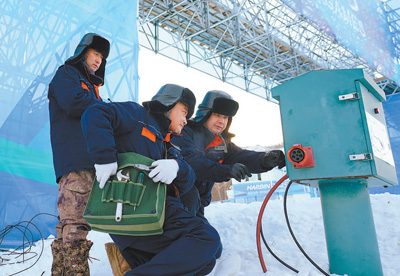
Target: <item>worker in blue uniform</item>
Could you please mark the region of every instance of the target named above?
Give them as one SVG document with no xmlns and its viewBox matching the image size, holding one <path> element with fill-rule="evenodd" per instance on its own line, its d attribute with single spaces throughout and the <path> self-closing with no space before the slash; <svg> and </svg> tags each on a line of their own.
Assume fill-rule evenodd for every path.
<svg viewBox="0 0 400 276">
<path fill-rule="evenodd" d="M 273 150 L 266 152 L 260 152 L 242 149 L 231 142 L 233 134 L 229 133 L 229 129 L 233 117 L 237 112 L 239 105 L 228 93 L 221 91 L 214 90 L 208 92 L 205 96 L 202 102 L 198 107 L 195 117 L 188 121 L 188 125 L 183 130 L 182 136 L 174 137 L 173 142 L 181 148 L 183 157 L 195 171 L 196 177 L 195 186 L 189 192 L 182 196 L 182 202 L 190 212 L 207 221 L 204 215 L 204 208 L 210 204 L 211 200 L 211 191 L 215 182 L 220 182 L 227 181 L 232 178 L 240 181 L 247 176 L 250 177 L 252 173 L 259 173 L 266 172 L 277 166 L 281 168 L 285 166 L 285 158 L 284 153 L 280 150 Z M 222 245 L 217 254 L 218 258 L 222 251 Z"/>
<path fill-rule="evenodd" d="M 156 160 L 151 167 L 155 167 L 148 175 L 155 181 L 161 181 L 167 185 L 167 195 L 165 209 L 165 220 L 163 228 L 163 234 L 148 236 L 111 235 L 111 237 L 132 269 L 124 275 L 172 275 L 205 275 L 211 272 L 215 264 L 215 254 L 220 243 L 219 235 L 215 229 L 201 219 L 186 211 L 180 200 L 181 196 L 188 192 L 193 186 L 195 175 L 190 166 L 183 160 L 178 147 L 171 143 L 170 136 L 179 135 L 187 123 L 187 119 L 193 114 L 195 105 L 195 96 L 189 89 L 173 84 L 167 84 L 161 88 L 151 101 L 144 102 L 142 106 L 133 102 L 111 103 L 103 103 L 95 104 L 86 111 L 82 118 L 82 128 L 87 142 L 88 150 L 95 162 L 96 176 L 101 188 L 110 176 L 117 172 L 117 153 L 134 152 Z"/>
<path fill-rule="evenodd" d="M 48 95 L 49 103 L 50 133 L 54 168 L 59 192 L 57 203 L 60 223 L 56 226 L 57 236 L 51 245 L 53 259 L 51 274 L 55 276 L 78 274 L 89 275 L 89 251 L 93 244 L 87 237 L 90 226 L 82 215 L 91 190 L 94 174 L 94 164 L 87 151 L 85 142 L 81 127 L 81 117 L 85 110 L 94 103 L 103 101 L 99 95 L 99 87 L 104 86 L 106 64 L 110 49 L 110 43 L 106 38 L 94 33 L 87 33 L 81 40 L 77 46 L 73 56 L 66 60 L 64 64 L 59 67 L 49 85 Z"/>
</svg>

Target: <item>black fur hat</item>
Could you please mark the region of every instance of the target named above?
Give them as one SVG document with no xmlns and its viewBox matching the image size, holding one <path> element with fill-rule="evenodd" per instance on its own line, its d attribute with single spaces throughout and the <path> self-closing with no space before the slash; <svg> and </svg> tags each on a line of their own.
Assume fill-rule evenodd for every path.
<svg viewBox="0 0 400 276">
<path fill-rule="evenodd" d="M 212 113 L 216 113 L 227 116 L 231 117 L 235 116 L 239 107 L 238 102 L 234 101 L 228 93 L 221 91 L 215 90 L 207 92 L 202 102 L 198 107 L 194 120 L 195 122 L 205 121 L 209 118 Z"/>
<path fill-rule="evenodd" d="M 178 85 L 172 84 L 167 84 L 162 86 L 155 96 L 149 101 L 143 102 L 143 106 L 147 109 L 154 112 L 166 112 L 172 109 L 178 102 L 182 102 L 186 106 L 188 107 L 188 111 L 187 118 L 189 118 L 193 115 L 196 102 L 196 98 L 191 90 Z"/>
<path fill-rule="evenodd" d="M 94 74 L 99 77 L 103 80 L 105 75 L 106 60 L 109 54 L 110 44 L 108 40 L 101 36 L 97 34 L 93 33 L 88 33 L 82 38 L 80 42 L 76 48 L 73 56 L 66 60 L 65 64 L 75 65 L 80 63 L 85 60 L 87 51 L 91 48 L 99 52 L 103 55 L 103 59 L 101 64 L 99 68 Z"/>
</svg>

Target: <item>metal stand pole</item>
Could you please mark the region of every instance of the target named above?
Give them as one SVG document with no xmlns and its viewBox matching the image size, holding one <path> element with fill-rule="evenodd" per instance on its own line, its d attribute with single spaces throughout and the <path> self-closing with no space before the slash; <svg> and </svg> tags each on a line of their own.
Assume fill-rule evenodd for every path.
<svg viewBox="0 0 400 276">
<path fill-rule="evenodd" d="M 326 238 L 330 268 L 330 273 L 342 275 L 346 274 L 350 276 L 363 276 L 368 275 L 381 276 L 383 274 L 378 245 L 367 184 L 365 180 L 342 180 L 338 182 L 334 180 L 327 180 L 319 185 Z"/>
</svg>

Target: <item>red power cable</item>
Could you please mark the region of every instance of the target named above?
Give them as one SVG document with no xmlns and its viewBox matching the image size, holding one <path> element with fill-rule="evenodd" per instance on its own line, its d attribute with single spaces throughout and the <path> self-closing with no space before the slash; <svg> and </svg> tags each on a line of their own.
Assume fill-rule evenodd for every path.
<svg viewBox="0 0 400 276">
<path fill-rule="evenodd" d="M 260 209 L 259 215 L 257 221 L 256 235 L 257 249 L 261 265 L 264 273 L 268 271 L 267 270 L 262 254 L 260 239 L 261 231 L 261 227 L 262 217 L 266 206 L 269 200 L 273 193 L 283 181 L 287 179 L 289 177 L 286 175 L 284 175 L 271 189 L 264 200 L 262 205 Z"/>
</svg>

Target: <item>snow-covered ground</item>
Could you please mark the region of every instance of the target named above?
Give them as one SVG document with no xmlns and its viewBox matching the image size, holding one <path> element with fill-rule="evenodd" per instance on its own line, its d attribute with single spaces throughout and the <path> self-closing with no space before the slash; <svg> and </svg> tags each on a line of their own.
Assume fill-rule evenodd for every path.
<svg viewBox="0 0 400 276">
<path fill-rule="evenodd" d="M 276 261 L 263 246 L 263 256 L 268 270 L 265 275 L 262 271 L 256 248 L 256 221 L 262 202 L 254 202 L 250 204 L 226 203 L 214 203 L 206 209 L 206 214 L 210 222 L 219 231 L 224 247 L 223 255 L 217 262 L 215 269 L 210 275 L 215 276 L 253 276 L 270 275 L 274 276 L 297 275 Z M 323 269 L 327 272 L 329 267 L 319 198 L 288 198 L 288 213 L 292 228 L 299 242 L 310 257 Z M 384 274 L 386 276 L 400 276 L 400 195 L 380 194 L 378 195 L 371 195 L 371 199 Z M 284 218 L 282 200 L 272 200 L 268 204 L 264 214 L 263 225 L 264 232 L 271 248 L 279 257 L 298 270 L 300 276 L 316 276 L 322 274 L 307 261 L 291 239 Z M 0 266 L 0 275 L 49 276 L 52 260 L 50 246 L 53 239 L 49 238 L 44 242 L 44 249 L 39 259 L 36 257 L 24 263 Z M 99 276 L 112 275 L 112 273 L 104 247 L 104 243 L 109 242 L 110 238 L 105 234 L 92 231 L 89 235 L 89 239 L 95 242 L 90 255 L 98 260 L 93 260 L 90 266 L 92 276 Z M 40 254 L 43 244 L 40 240 L 32 250 Z M 37 262 L 33 267 L 19 274 L 13 274 L 30 266 L 35 262 Z M 4 258 L 11 258 L 4 254 L 0 254 Z"/>
</svg>

